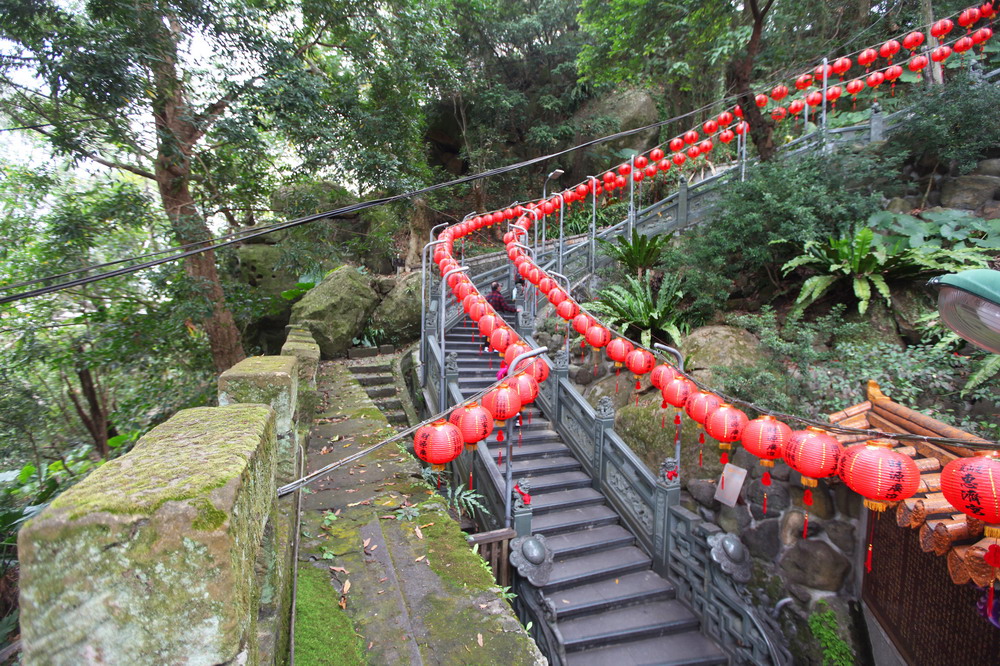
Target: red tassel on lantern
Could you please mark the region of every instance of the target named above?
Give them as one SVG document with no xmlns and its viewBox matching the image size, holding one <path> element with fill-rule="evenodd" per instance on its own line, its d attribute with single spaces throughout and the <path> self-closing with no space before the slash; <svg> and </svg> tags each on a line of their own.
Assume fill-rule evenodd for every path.
<svg viewBox="0 0 1000 666">
<path fill-rule="evenodd" d="M 808 528 L 808 517 L 809 515 L 807 511 L 804 516 L 804 520 L 802 536 L 803 540 L 807 538 Z"/>
<path fill-rule="evenodd" d="M 804 491 L 803 501 L 806 506 L 813 506 L 813 496 L 811 488 L 806 487 Z"/>
<path fill-rule="evenodd" d="M 767 510 L 767 493 L 765 492 L 763 496 L 762 505 L 762 511 L 765 516 L 766 516 Z"/>
</svg>

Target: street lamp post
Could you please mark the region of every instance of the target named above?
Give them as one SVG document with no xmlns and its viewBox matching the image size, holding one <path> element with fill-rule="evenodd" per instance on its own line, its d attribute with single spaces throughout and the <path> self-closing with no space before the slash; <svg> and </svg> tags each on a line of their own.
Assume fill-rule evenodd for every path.
<svg viewBox="0 0 1000 666">
<path fill-rule="evenodd" d="M 426 381 L 426 374 L 423 365 L 425 358 L 425 338 L 426 316 L 427 263 L 430 248 L 437 245 L 446 242 L 443 240 L 426 243 L 422 251 L 421 315 L 421 342 L 418 352 L 418 367 L 420 367 L 420 374 L 421 386 L 424 386 Z"/>
<path fill-rule="evenodd" d="M 547 176 L 543 184 L 543 190 L 542 197 L 543 203 L 547 198 L 547 185 L 550 179 L 561 177 L 565 172 L 562 169 L 556 168 Z M 546 240 L 547 218 L 543 215 L 542 222 L 543 225 L 542 230 L 542 244 L 544 249 L 544 247 Z"/>
<path fill-rule="evenodd" d="M 446 351 L 445 340 L 446 311 L 445 304 L 445 289 L 447 285 L 447 279 L 454 274 L 468 271 L 470 267 L 459 267 L 447 271 L 442 277 L 440 292 L 439 313 L 440 317 L 439 336 L 440 334 L 439 385 L 439 397 L 438 412 L 442 411 L 446 409 L 445 402 L 446 395 L 445 374 L 445 355 Z"/>
</svg>

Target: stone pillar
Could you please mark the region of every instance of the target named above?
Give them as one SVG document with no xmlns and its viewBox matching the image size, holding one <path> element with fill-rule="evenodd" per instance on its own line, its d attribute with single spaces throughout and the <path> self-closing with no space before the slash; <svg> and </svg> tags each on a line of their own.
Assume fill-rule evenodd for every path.
<svg viewBox="0 0 1000 666">
<path fill-rule="evenodd" d="M 255 566 L 275 496 L 276 443 L 274 410 L 264 404 L 185 409 L 141 438 L 130 453 L 104 464 L 57 498 L 19 532 L 21 630 L 25 664 L 257 664 L 259 659 L 256 633 L 260 588 Z"/>
<path fill-rule="evenodd" d="M 316 378 L 320 356 L 320 348 L 310 333 L 305 329 L 294 327 L 289 327 L 287 339 L 281 350 L 281 356 L 295 356 L 298 360 L 298 370 L 299 388 L 316 389 Z"/>
<path fill-rule="evenodd" d="M 298 389 L 298 361 L 296 356 L 259 356 L 245 359 L 223 373 L 218 380 L 220 406 L 238 403 L 266 404 L 272 407 L 276 414 L 276 425 L 278 444 L 277 481 L 281 484 L 294 480 L 296 476 L 298 453 L 298 443 L 295 428 Z"/>
<path fill-rule="evenodd" d="M 595 415 L 596 425 L 596 433 L 593 464 L 594 472 L 593 476 L 594 486 L 597 490 L 603 490 L 603 450 L 606 438 L 605 433 L 613 429 L 615 414 L 613 403 L 610 396 L 604 396 L 599 400 Z"/>
<path fill-rule="evenodd" d="M 885 136 L 884 121 L 884 116 L 879 105 L 875 102 L 872 106 L 872 113 L 870 119 L 870 142 L 878 142 L 884 140 Z"/>
<path fill-rule="evenodd" d="M 682 229 L 687 226 L 689 213 L 689 188 L 686 178 L 681 177 L 679 182 L 677 210 L 677 223 L 676 227 Z"/>
<path fill-rule="evenodd" d="M 552 375 L 549 381 L 553 382 L 554 388 L 552 404 L 552 419 L 557 424 L 561 423 L 561 405 L 560 396 L 563 381 L 568 380 L 569 364 L 568 354 L 563 346 L 555 354 L 553 365 Z"/>
</svg>

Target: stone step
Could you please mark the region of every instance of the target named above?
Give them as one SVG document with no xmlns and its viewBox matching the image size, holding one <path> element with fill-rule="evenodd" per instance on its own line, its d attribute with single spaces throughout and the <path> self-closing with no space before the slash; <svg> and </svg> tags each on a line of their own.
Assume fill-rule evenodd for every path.
<svg viewBox="0 0 1000 666">
<path fill-rule="evenodd" d="M 549 458 L 534 458 L 521 460 L 515 459 L 513 463 L 513 474 L 516 479 L 524 476 L 580 470 L 582 466 L 576 459 L 570 456 L 557 456 Z M 500 467 L 501 474 L 506 474 L 507 459 L 505 459 Z"/>
<path fill-rule="evenodd" d="M 677 633 L 582 651 L 567 654 L 566 666 L 605 666 L 612 664 L 675 666 L 709 666 L 727 664 L 729 660 L 725 653 L 709 639 L 696 631 Z"/>
<path fill-rule="evenodd" d="M 380 374 L 387 373 L 391 375 L 392 371 L 391 364 L 383 362 L 370 362 L 368 363 L 363 363 L 347 366 L 350 372 L 354 374 Z"/>
<path fill-rule="evenodd" d="M 590 487 L 593 481 L 585 472 L 578 470 L 547 474 L 543 473 L 534 475 L 530 474 L 517 476 L 516 479 L 528 479 L 532 494 L 555 491 L 566 488 Z"/>
<path fill-rule="evenodd" d="M 387 385 L 392 385 L 394 382 L 394 377 L 390 374 L 356 374 L 354 378 L 360 384 L 364 387 Z"/>
<path fill-rule="evenodd" d="M 635 546 L 624 546 L 555 561 L 549 580 L 542 588 L 545 592 L 593 583 L 601 580 L 619 578 L 630 573 L 649 569 L 652 561 L 645 552 Z"/>
<path fill-rule="evenodd" d="M 634 535 L 621 525 L 615 524 L 597 527 L 587 528 L 568 533 L 551 535 L 546 537 L 548 545 L 553 551 L 556 558 L 562 559 L 603 549 L 633 545 L 635 541 Z M 534 505 L 536 495 L 533 491 L 532 500 Z"/>
<path fill-rule="evenodd" d="M 618 514 L 606 505 L 596 505 L 577 508 L 555 511 L 532 518 L 532 531 L 546 536 L 604 525 L 618 524 L 619 520 Z M 536 487 L 532 481 L 531 488 Z M 515 478 L 522 478 L 515 474 Z"/>
<path fill-rule="evenodd" d="M 365 387 L 365 391 L 370 398 L 374 398 L 391 397 L 397 395 L 397 388 L 393 385 L 385 385 L 387 386 L 369 387 Z"/>
<path fill-rule="evenodd" d="M 524 420 L 525 425 L 519 427 L 515 426 L 510 434 L 513 441 L 518 442 L 519 434 L 523 443 L 555 440 L 556 441 L 561 441 L 558 434 L 554 431 L 548 428 L 548 421 L 533 420 L 531 425 L 527 425 L 527 419 Z M 488 445 L 492 445 L 496 443 L 496 438 L 498 434 L 498 430 L 496 426 L 486 440 Z M 508 434 L 505 430 L 504 434 L 505 440 Z"/>
<path fill-rule="evenodd" d="M 602 647 L 612 643 L 618 643 L 696 630 L 699 625 L 698 619 L 681 602 L 674 600 L 650 601 L 639 605 L 607 610 L 602 613 L 556 621 L 567 652 L 581 651 L 591 647 Z"/>
<path fill-rule="evenodd" d="M 389 411 L 398 411 L 403 409 L 402 402 L 399 398 L 389 398 L 382 397 L 374 400 L 375 406 L 384 412 Z"/>
<path fill-rule="evenodd" d="M 553 592 L 548 597 L 555 612 L 557 620 L 603 612 L 609 609 L 635 605 L 655 600 L 669 600 L 675 598 L 675 587 L 651 570 L 645 570 L 576 587 Z"/>
<path fill-rule="evenodd" d="M 401 411 L 390 411 L 382 410 L 383 415 L 384 415 L 389 423 L 393 425 L 400 425 L 404 426 L 409 424 L 409 422 L 406 413 Z"/>
<path fill-rule="evenodd" d="M 568 449 L 558 438 L 552 439 L 534 440 L 529 438 L 526 432 L 526 436 L 520 445 L 518 444 L 517 435 L 513 437 L 511 453 L 515 461 L 523 459 L 552 457 L 569 455 Z M 490 439 L 487 444 L 495 456 L 500 449 L 506 443 L 497 443 L 494 439 Z"/>
<path fill-rule="evenodd" d="M 606 500 L 601 493 L 592 488 L 577 488 L 550 492 L 532 496 L 533 518 L 555 511 L 586 506 L 604 504 Z"/>
</svg>

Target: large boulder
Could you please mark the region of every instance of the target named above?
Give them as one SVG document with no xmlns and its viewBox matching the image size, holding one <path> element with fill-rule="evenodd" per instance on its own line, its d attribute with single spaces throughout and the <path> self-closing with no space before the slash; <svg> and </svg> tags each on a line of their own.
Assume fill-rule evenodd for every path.
<svg viewBox="0 0 1000 666">
<path fill-rule="evenodd" d="M 570 122 L 578 131 L 578 136 L 590 136 L 608 129 L 609 120 L 614 126 L 613 131 L 624 131 L 646 126 L 655 123 L 659 118 L 656 101 L 648 91 L 638 88 L 627 88 L 616 93 L 591 100 L 571 117 Z M 598 173 L 607 167 L 608 162 L 620 158 L 621 151 L 629 149 L 642 152 L 653 147 L 659 138 L 659 128 L 653 128 L 586 151 L 575 152 L 570 176 L 583 178 L 587 173 Z"/>
<path fill-rule="evenodd" d="M 945 207 L 974 210 L 995 199 L 1000 190 L 1000 177 L 988 175 L 968 175 L 948 180 L 943 184 L 941 192 L 941 205 Z"/>
<path fill-rule="evenodd" d="M 372 315 L 371 324 L 385 331 L 390 342 L 399 346 L 420 337 L 421 302 L 421 272 L 411 272 L 400 277 L 393 287 L 375 309 Z"/>
<path fill-rule="evenodd" d="M 680 346 L 685 356 L 685 367 L 696 379 L 712 384 L 711 368 L 715 366 L 729 367 L 752 366 L 762 357 L 760 341 L 751 333 L 741 328 L 723 325 L 711 325 L 698 328 L 682 339 Z"/>
<path fill-rule="evenodd" d="M 354 339 L 360 335 L 379 301 L 377 294 L 369 284 L 368 280 L 354 267 L 345 265 L 330 273 L 292 307 L 291 324 L 309 329 L 320 348 L 323 358 L 331 358 L 344 355 Z"/>
<path fill-rule="evenodd" d="M 638 406 L 630 404 L 619 409 L 616 415 L 615 430 L 650 469 L 655 471 L 665 458 L 674 456 L 675 427 L 673 423 L 674 408 L 660 409 L 658 395 L 656 400 L 645 405 L 641 399 Z M 698 443 L 701 426 L 685 415 L 682 420 L 680 477 L 684 482 L 695 479 L 718 479 L 722 471 L 717 443 L 708 438 L 702 448 Z M 698 456 L 701 448 L 703 456 Z"/>
<path fill-rule="evenodd" d="M 850 563 L 848 559 L 824 541 L 812 539 L 802 539 L 786 552 L 780 561 L 780 566 L 789 582 L 800 584 L 811 588 L 835 592 L 842 587 L 850 570 Z"/>
</svg>

